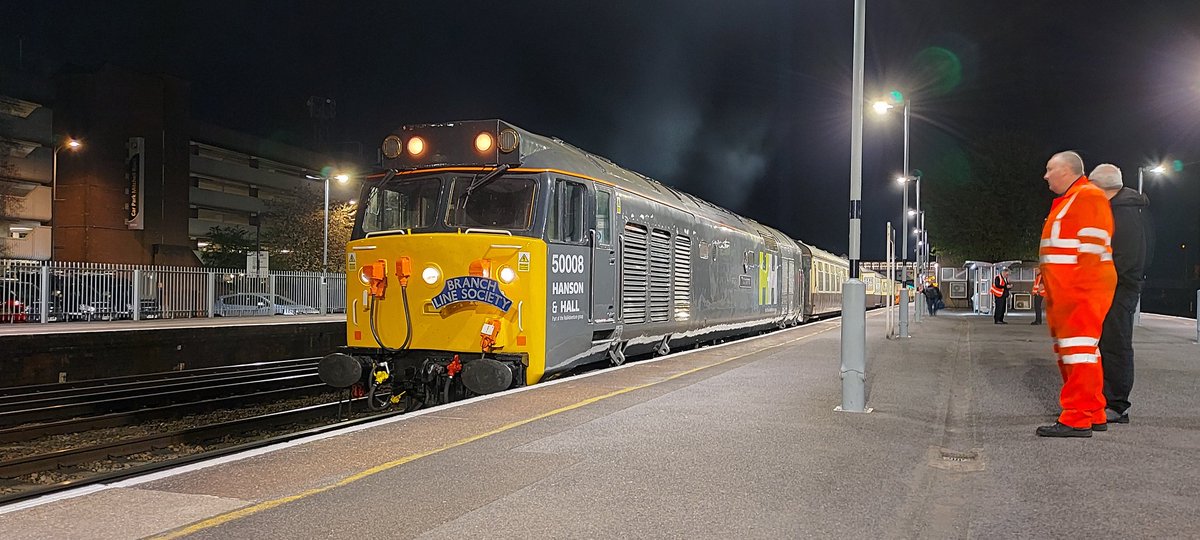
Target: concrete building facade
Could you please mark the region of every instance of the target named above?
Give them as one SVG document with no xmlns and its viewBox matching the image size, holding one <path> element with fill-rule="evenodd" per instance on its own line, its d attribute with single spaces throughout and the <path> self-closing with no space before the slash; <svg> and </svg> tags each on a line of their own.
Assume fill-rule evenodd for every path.
<svg viewBox="0 0 1200 540">
<path fill-rule="evenodd" d="M 23 259 L 171 265 L 198 265 L 197 246 L 214 226 L 238 227 L 256 236 L 264 225 L 261 218 L 270 200 L 288 196 L 302 184 L 319 188 L 323 171 L 348 167 L 325 155 L 193 120 L 190 116 L 190 86 L 187 81 L 164 75 L 140 74 L 109 65 L 98 69 L 63 72 L 51 84 L 15 86 L 11 92 L 0 86 L 0 146 L 6 167 L 0 170 L 0 187 L 7 203 L 0 219 L 0 232 L 5 232 L 5 257 Z M 65 140 L 81 141 L 78 151 L 66 151 Z M 54 172 L 54 145 L 61 147 Z"/>
</svg>

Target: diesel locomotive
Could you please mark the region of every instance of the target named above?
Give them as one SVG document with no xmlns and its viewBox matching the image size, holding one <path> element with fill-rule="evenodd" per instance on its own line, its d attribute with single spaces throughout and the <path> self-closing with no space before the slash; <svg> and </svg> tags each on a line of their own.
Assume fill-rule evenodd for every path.
<svg viewBox="0 0 1200 540">
<path fill-rule="evenodd" d="M 777 230 L 619 166 L 558 139 L 534 134 L 497 119 L 402 126 L 381 143 L 387 172 L 364 183 L 344 266 L 347 273 L 347 346 L 321 360 L 319 371 L 323 382 L 366 397 L 373 408 L 396 406 L 412 409 L 541 382 L 582 365 L 597 362 L 623 363 L 627 356 L 655 353 L 792 325 L 837 313 L 841 308 L 841 287 L 848 273 L 848 261 L 791 238 Z M 877 273 L 865 271 L 868 307 L 881 306 L 896 286 Z"/>
</svg>

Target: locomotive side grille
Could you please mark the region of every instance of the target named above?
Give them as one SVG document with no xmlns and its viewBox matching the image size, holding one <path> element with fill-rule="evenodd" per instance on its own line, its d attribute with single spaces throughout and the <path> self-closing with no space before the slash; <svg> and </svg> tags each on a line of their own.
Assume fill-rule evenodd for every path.
<svg viewBox="0 0 1200 540">
<path fill-rule="evenodd" d="M 677 321 L 684 321 L 689 319 L 691 306 L 690 297 L 691 290 L 690 285 L 692 277 L 691 264 L 691 251 L 690 238 L 685 235 L 677 235 L 674 239 L 673 275 L 674 295 L 674 316 Z"/>
<path fill-rule="evenodd" d="M 671 294 L 671 233 L 660 229 L 654 229 L 651 235 L 650 244 L 650 321 L 655 322 L 661 322 L 670 320 Z"/>
<path fill-rule="evenodd" d="M 646 323 L 648 259 L 647 247 L 647 227 L 628 222 L 624 229 L 621 259 L 621 312 L 624 323 Z"/>
</svg>

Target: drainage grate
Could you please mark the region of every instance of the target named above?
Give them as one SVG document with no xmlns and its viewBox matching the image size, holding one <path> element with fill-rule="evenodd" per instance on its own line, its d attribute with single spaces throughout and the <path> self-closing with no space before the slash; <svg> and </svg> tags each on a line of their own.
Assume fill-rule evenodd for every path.
<svg viewBox="0 0 1200 540">
<path fill-rule="evenodd" d="M 973 461 L 978 459 L 978 453 L 974 452 L 957 452 L 945 450 L 941 450 L 940 453 L 941 459 L 948 461 L 963 462 Z"/>
</svg>

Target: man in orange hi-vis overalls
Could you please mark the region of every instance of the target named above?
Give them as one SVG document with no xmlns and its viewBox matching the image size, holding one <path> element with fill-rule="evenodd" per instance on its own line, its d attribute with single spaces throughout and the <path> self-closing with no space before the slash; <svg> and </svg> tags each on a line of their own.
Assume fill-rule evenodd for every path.
<svg viewBox="0 0 1200 540">
<path fill-rule="evenodd" d="M 1061 196 L 1054 200 L 1040 236 L 1040 267 L 1045 289 L 1046 316 L 1064 383 L 1060 395 L 1062 411 L 1054 424 L 1037 428 L 1037 435 L 1048 437 L 1090 437 L 1093 431 L 1107 430 L 1103 389 L 1103 372 L 1098 345 L 1105 317 L 1111 305 L 1116 283 L 1116 273 L 1112 259 L 1111 238 L 1113 231 L 1112 213 L 1104 192 L 1087 182 L 1081 157 L 1073 152 L 1060 152 L 1048 161 L 1045 177 L 1050 189 Z"/>
</svg>

